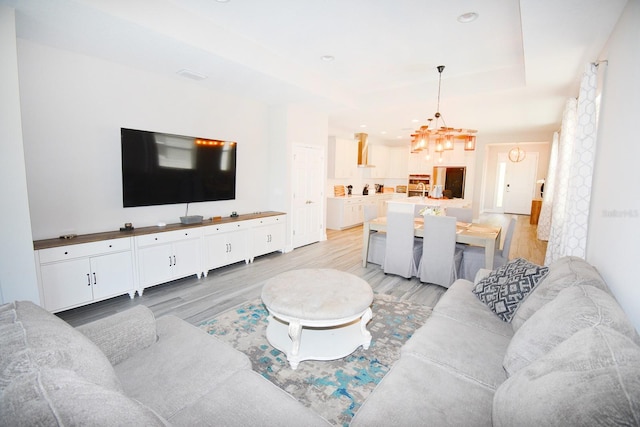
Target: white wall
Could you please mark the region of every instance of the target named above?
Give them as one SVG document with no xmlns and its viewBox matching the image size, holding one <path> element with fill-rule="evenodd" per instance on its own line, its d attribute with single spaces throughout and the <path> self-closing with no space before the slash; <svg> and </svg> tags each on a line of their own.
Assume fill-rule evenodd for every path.
<svg viewBox="0 0 640 427">
<path fill-rule="evenodd" d="M 269 165 L 269 178 L 267 190 L 269 197 L 269 210 L 292 212 L 292 176 L 293 144 L 300 144 L 310 146 L 317 146 L 326 151 L 328 135 L 328 119 L 327 114 L 301 105 L 271 107 L 269 116 L 270 132 L 270 147 L 269 155 L 266 159 Z M 287 230 L 287 251 L 293 248 L 292 223 L 290 218 Z M 326 176 L 323 176 L 323 181 L 326 181 Z M 325 214 L 323 209 L 323 215 L 324 219 Z"/>
<path fill-rule="evenodd" d="M 29 300 L 39 303 L 39 298 L 36 279 L 30 223 L 30 216 L 27 195 L 27 186 L 24 161 L 22 129 L 21 125 L 15 26 L 15 15 L 13 10 L 0 5 L 0 81 L 0 198 L 2 205 L 0 212 L 0 292 L 0 303 L 16 300 Z"/>
<path fill-rule="evenodd" d="M 236 200 L 190 204 L 188 214 L 200 214 L 206 217 L 267 210 L 269 206 L 267 186 L 269 145 L 268 107 L 260 103 L 204 89 L 195 82 L 176 76 L 162 77 L 102 60 L 18 40 L 18 58 L 26 166 L 33 235 L 35 239 L 51 238 L 68 233 L 82 234 L 101 231 L 116 230 L 127 221 L 137 227 L 176 222 L 184 214 L 186 205 L 171 205 L 123 209 L 121 190 L 120 128 L 124 127 L 217 139 L 235 140 L 238 144 Z"/>
<path fill-rule="evenodd" d="M 602 99 L 593 186 L 587 252 L 587 259 L 598 268 L 619 302 L 633 321 L 636 329 L 640 331 L 640 276 L 638 264 L 640 256 L 640 196 L 638 162 L 640 158 L 640 144 L 638 140 L 638 120 L 640 113 L 640 0 L 630 0 L 609 42 L 608 65 L 602 65 L 605 75 Z"/>
</svg>

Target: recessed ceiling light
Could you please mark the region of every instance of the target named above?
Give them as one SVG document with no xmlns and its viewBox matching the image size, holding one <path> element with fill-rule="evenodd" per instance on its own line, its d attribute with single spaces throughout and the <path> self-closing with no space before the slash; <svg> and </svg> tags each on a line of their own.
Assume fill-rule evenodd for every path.
<svg viewBox="0 0 640 427">
<path fill-rule="evenodd" d="M 335 57 L 331 55 L 325 55 L 321 56 L 321 58 L 323 61 L 328 62 L 334 61 Z"/>
<path fill-rule="evenodd" d="M 227 3 L 231 0 L 215 0 L 219 3 Z"/>
<path fill-rule="evenodd" d="M 385 131 L 381 131 L 381 134 L 385 135 L 388 133 Z"/>
<path fill-rule="evenodd" d="M 458 16 L 457 21 L 461 23 L 469 23 L 474 21 L 479 17 L 478 13 L 472 12 L 468 12 Z"/>
<path fill-rule="evenodd" d="M 360 128 L 365 128 L 368 126 L 366 124 L 362 124 L 361 123 Z"/>
</svg>

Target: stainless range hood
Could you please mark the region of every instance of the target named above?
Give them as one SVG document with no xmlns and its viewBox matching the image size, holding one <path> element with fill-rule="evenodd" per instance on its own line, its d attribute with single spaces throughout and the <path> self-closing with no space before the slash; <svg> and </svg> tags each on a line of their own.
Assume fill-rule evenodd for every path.
<svg viewBox="0 0 640 427">
<path fill-rule="evenodd" d="M 358 168 L 365 168 L 374 167 L 376 166 L 368 164 L 368 133 L 356 133 L 355 137 L 358 142 Z"/>
</svg>

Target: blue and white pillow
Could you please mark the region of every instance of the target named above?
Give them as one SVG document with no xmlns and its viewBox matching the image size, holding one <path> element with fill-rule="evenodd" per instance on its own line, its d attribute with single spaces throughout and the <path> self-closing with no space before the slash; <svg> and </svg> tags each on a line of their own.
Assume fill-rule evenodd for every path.
<svg viewBox="0 0 640 427">
<path fill-rule="evenodd" d="M 506 322 L 511 321 L 520 304 L 542 279 L 547 275 L 549 268 L 537 265 L 521 258 L 517 258 L 500 267 L 492 272 L 486 277 L 478 282 L 473 289 L 473 293 L 482 301 L 502 320 Z"/>
</svg>

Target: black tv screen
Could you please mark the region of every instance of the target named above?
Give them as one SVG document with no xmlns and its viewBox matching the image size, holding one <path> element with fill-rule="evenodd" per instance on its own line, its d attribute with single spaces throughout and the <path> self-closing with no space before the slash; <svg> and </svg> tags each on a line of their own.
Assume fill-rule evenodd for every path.
<svg viewBox="0 0 640 427">
<path fill-rule="evenodd" d="M 230 200 L 235 199 L 236 169 L 236 143 L 232 142 L 121 128 L 123 207 L 129 207 L 211 201 Z"/>
</svg>

